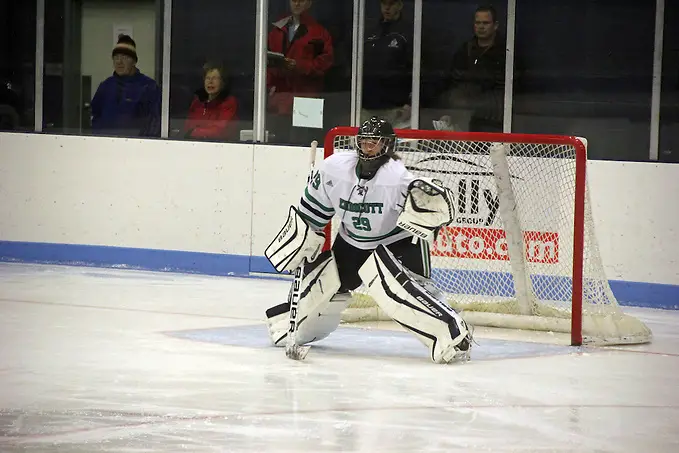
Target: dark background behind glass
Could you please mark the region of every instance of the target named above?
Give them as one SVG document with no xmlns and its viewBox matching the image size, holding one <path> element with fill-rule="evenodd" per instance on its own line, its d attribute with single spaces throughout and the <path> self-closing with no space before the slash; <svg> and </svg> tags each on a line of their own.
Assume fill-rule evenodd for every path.
<svg viewBox="0 0 679 453">
<path fill-rule="evenodd" d="M 589 139 L 589 158 L 602 159 L 647 160 L 649 147 L 655 7 L 655 1 L 626 2 L 619 0 L 571 0 L 567 3 L 536 0 L 518 0 L 516 15 L 516 54 L 520 72 L 515 73 L 515 83 L 512 132 L 578 135 Z"/>
<path fill-rule="evenodd" d="M 0 130 L 34 131 L 35 75 L 36 21 L 36 1 L 0 0 Z"/>
<path fill-rule="evenodd" d="M 666 0 L 665 7 L 663 59 L 660 122 L 659 151 L 659 161 L 679 163 L 679 28 L 679 2 L 675 0 Z"/>
</svg>

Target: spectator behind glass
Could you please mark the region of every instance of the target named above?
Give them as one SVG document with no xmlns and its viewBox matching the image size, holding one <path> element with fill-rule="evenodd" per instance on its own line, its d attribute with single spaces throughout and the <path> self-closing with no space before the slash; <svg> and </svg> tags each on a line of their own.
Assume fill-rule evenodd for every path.
<svg viewBox="0 0 679 453">
<path fill-rule="evenodd" d="M 138 60 L 135 41 L 129 35 L 120 35 L 112 53 L 114 73 L 100 84 L 91 102 L 92 124 L 93 133 L 101 135 L 136 136 L 160 136 L 160 117 L 161 95 L 160 88 L 154 80 L 141 73 L 136 66 Z"/>
<path fill-rule="evenodd" d="M 324 88 L 324 74 L 333 66 L 333 52 L 332 39 L 328 31 L 311 17 L 307 10 L 311 7 L 311 0 L 290 0 L 291 14 L 275 22 L 268 36 L 268 50 L 283 56 L 269 58 L 267 73 L 267 86 L 269 91 L 268 110 L 271 114 L 269 118 L 269 126 L 276 135 L 276 141 L 306 143 L 311 141 L 316 131 L 303 128 L 292 128 L 292 120 L 293 100 L 295 96 L 316 98 L 320 97 Z"/>
<path fill-rule="evenodd" d="M 476 9 L 474 17 L 474 38 L 462 45 L 453 56 L 448 82 L 448 89 L 443 100 L 446 108 L 470 110 L 472 114 L 466 129 L 464 123 L 444 116 L 440 119 L 445 123 L 455 123 L 458 129 L 481 132 L 502 132 L 503 122 L 504 87 L 506 48 L 505 40 L 497 36 L 498 23 L 495 9 L 491 6 L 482 6 Z"/>
<path fill-rule="evenodd" d="M 194 98 L 190 106 L 188 116 L 184 128 L 184 138 L 223 140 L 234 140 L 236 129 L 237 99 L 230 94 L 227 72 L 222 65 L 215 63 L 208 63 L 203 66 L 203 87 L 196 91 Z"/>
<path fill-rule="evenodd" d="M 373 116 L 381 117 L 393 124 L 395 128 L 410 128 L 410 98 L 412 86 L 412 44 L 413 24 L 404 20 L 401 13 L 403 6 L 403 0 L 380 0 L 382 18 L 370 33 L 366 33 L 367 37 L 364 48 L 362 110 L 361 121 L 365 121 Z"/>
</svg>

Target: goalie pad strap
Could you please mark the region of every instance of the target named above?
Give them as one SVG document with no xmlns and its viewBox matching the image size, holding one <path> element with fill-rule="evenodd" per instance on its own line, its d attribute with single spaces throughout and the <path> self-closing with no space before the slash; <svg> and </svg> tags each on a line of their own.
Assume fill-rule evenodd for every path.
<svg viewBox="0 0 679 453">
<path fill-rule="evenodd" d="M 341 312 L 345 309 L 349 299 L 348 293 L 337 293 L 340 287 L 339 275 L 332 250 L 328 250 L 320 255 L 314 262 L 307 264 L 304 268 L 297 308 L 297 320 L 296 343 L 301 345 L 325 338 L 337 328 L 340 322 Z M 289 304 L 285 303 L 272 307 L 266 311 L 268 328 L 272 342 L 278 346 L 284 346 L 289 328 Z"/>
<path fill-rule="evenodd" d="M 277 346 L 283 346 L 287 335 L 289 324 L 289 316 L 290 304 L 286 302 L 274 306 L 266 310 L 267 325 L 272 343 Z"/>
<path fill-rule="evenodd" d="M 287 220 L 279 232 L 266 249 L 264 254 L 277 272 L 292 271 L 298 267 L 306 257 L 311 262 L 321 250 L 325 242 L 325 234 L 321 231 L 316 231 L 312 230 L 293 205 L 291 206 Z"/>
</svg>

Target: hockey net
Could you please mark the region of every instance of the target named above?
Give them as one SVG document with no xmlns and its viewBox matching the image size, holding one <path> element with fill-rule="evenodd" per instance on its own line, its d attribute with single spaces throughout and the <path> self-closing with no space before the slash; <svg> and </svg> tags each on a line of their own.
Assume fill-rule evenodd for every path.
<svg viewBox="0 0 679 453">
<path fill-rule="evenodd" d="M 440 230 L 431 252 L 432 279 L 447 296 L 449 302 L 470 324 L 493 327 L 561 332 L 571 332 L 571 344 L 628 344 L 649 342 L 652 336 L 650 330 L 639 320 L 622 312 L 606 279 L 595 234 L 586 181 L 586 140 L 573 137 L 509 134 L 468 133 L 419 130 L 397 130 L 396 151 L 407 168 L 414 174 L 439 179 L 455 193 L 456 213 L 454 223 Z M 343 316 L 343 322 L 388 320 L 375 302 L 359 288 Z M 357 128 L 339 127 L 329 131 L 325 141 L 325 157 L 337 152 L 355 152 Z M 329 239 L 334 238 L 338 224 L 334 222 Z"/>
</svg>

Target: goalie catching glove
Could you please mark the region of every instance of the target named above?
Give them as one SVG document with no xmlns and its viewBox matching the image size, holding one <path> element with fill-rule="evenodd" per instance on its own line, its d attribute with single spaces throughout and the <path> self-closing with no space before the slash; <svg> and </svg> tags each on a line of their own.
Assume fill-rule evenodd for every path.
<svg viewBox="0 0 679 453">
<path fill-rule="evenodd" d="M 277 272 L 293 271 L 303 262 L 304 258 L 311 262 L 321 253 L 325 240 L 325 236 L 323 231 L 315 231 L 310 228 L 308 224 L 301 216 L 295 206 L 290 206 L 289 215 L 283 227 L 269 245 L 265 251 L 265 255 Z"/>
<path fill-rule="evenodd" d="M 442 184 L 440 180 L 422 177 L 414 180 L 410 183 L 403 210 L 398 219 L 397 223 L 398 227 L 410 232 L 415 236 L 430 242 L 434 241 L 437 229 L 453 222 L 455 214 L 453 192 Z"/>
</svg>

